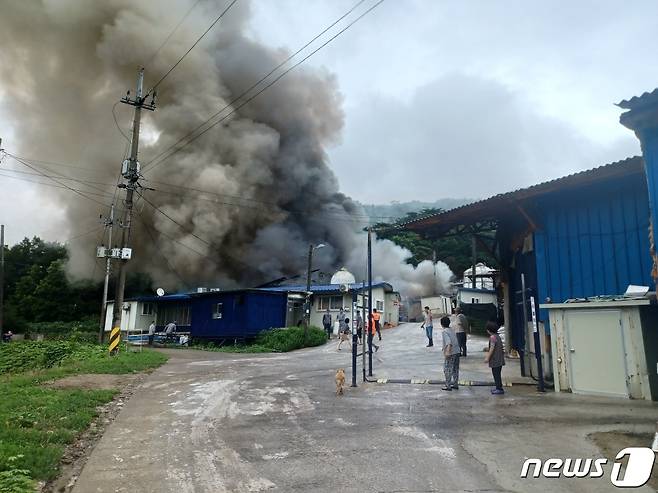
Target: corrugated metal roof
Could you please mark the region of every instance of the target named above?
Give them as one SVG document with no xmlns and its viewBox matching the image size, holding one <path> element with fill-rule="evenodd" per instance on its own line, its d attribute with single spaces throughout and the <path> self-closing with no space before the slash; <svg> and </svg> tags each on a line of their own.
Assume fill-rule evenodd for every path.
<svg viewBox="0 0 658 493">
<path fill-rule="evenodd" d="M 641 106 L 654 104 L 658 103 L 658 87 L 651 92 L 646 92 L 639 96 L 635 96 L 628 100 L 623 100 L 616 105 L 619 107 L 625 109 L 632 110 L 636 109 Z"/>
<path fill-rule="evenodd" d="M 636 156 L 627 159 L 600 166 L 589 170 L 583 171 L 528 187 L 500 194 L 446 211 L 440 212 L 400 224 L 399 228 L 410 229 L 421 229 L 428 226 L 441 224 L 450 227 L 462 224 L 465 219 L 472 220 L 475 213 L 477 220 L 482 221 L 493 218 L 502 211 L 508 211 L 510 206 L 524 199 L 533 198 L 553 192 L 572 188 L 605 180 L 609 180 L 622 176 L 644 172 L 642 157 Z"/>
<path fill-rule="evenodd" d="M 176 294 L 172 294 L 160 296 L 152 295 L 144 296 L 140 296 L 129 299 L 125 301 L 133 301 L 148 302 L 157 301 L 161 302 L 168 301 L 184 301 L 190 299 L 190 295 L 183 293 L 178 293 Z"/>
<path fill-rule="evenodd" d="M 264 288 L 260 288 L 259 290 L 265 291 L 288 292 L 286 291 L 295 292 L 306 292 L 306 285 L 295 285 L 293 286 L 280 286 Z M 340 284 L 327 284 L 325 285 L 311 285 L 311 291 L 321 293 L 340 292 Z M 373 288 L 378 288 L 382 287 L 386 290 L 393 290 L 392 286 L 388 283 L 385 282 L 373 283 Z M 362 284 L 360 283 L 349 284 L 350 289 L 357 290 L 362 289 Z"/>
</svg>

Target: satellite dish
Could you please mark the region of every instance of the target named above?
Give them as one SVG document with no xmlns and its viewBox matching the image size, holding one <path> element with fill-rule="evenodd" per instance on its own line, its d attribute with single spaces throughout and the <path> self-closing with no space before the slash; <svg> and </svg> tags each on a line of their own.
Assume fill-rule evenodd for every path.
<svg viewBox="0 0 658 493">
<path fill-rule="evenodd" d="M 165 292 L 163 288 L 157 288 L 156 292 L 157 296 L 161 296 L 160 297 L 165 295 Z"/>
</svg>

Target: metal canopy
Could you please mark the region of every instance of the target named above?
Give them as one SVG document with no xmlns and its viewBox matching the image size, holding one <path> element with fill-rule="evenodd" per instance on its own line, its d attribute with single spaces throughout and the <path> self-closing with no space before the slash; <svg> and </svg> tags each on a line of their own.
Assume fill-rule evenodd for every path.
<svg viewBox="0 0 658 493">
<path fill-rule="evenodd" d="M 590 185 L 624 176 L 644 173 L 643 159 L 637 156 L 535 185 L 530 187 L 496 195 L 486 199 L 401 224 L 397 228 L 416 232 L 427 237 L 444 237 L 468 234 L 476 235 L 497 230 L 502 219 L 513 216 L 523 219 L 533 230 L 537 228 L 527 206 L 531 205 L 538 198 L 552 193 L 570 191 Z"/>
</svg>

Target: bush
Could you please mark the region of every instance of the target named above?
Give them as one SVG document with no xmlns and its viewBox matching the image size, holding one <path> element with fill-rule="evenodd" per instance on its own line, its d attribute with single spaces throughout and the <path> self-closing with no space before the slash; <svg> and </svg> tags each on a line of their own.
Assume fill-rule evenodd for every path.
<svg viewBox="0 0 658 493">
<path fill-rule="evenodd" d="M 220 346 L 210 343 L 194 344 L 192 347 L 196 349 L 222 352 L 245 353 L 254 353 L 287 352 L 306 347 L 312 347 L 324 344 L 327 340 L 325 331 L 316 327 L 309 327 L 305 344 L 304 337 L 304 331 L 303 327 L 292 327 L 288 328 L 279 328 L 262 331 L 252 343 Z"/>
<path fill-rule="evenodd" d="M 276 352 L 287 352 L 305 347 L 314 347 L 325 343 L 327 339 L 326 332 L 316 327 L 309 327 L 307 335 L 306 344 L 304 338 L 304 327 L 290 327 L 288 328 L 271 329 L 260 333 L 256 339 L 255 344 L 267 347 Z"/>
<path fill-rule="evenodd" d="M 42 334 L 50 339 L 65 339 L 76 334 L 84 334 L 93 333 L 97 334 L 99 328 L 97 320 L 91 319 L 79 320 L 81 321 L 65 322 L 60 321 L 50 322 L 41 322 L 29 323 L 27 328 L 26 335 L 35 334 Z"/>
<path fill-rule="evenodd" d="M 104 356 L 106 352 L 102 346 L 86 344 L 70 341 L 20 341 L 7 344 L 0 344 L 0 374 L 7 373 L 12 373 L 30 370 L 53 368 L 72 360 L 85 360 Z"/>
</svg>

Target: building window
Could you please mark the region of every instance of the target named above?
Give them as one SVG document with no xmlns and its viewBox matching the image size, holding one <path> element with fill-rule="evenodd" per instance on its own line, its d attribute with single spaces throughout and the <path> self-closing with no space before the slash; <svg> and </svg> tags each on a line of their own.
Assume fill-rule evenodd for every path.
<svg viewBox="0 0 658 493">
<path fill-rule="evenodd" d="M 223 315 L 223 303 L 216 303 L 212 305 L 212 318 L 215 319 L 221 319 Z"/>
<path fill-rule="evenodd" d="M 156 316 L 157 321 L 157 325 L 162 326 L 170 322 L 175 321 L 178 326 L 190 326 L 190 308 L 189 304 L 183 303 L 162 303 L 160 306 Z"/>
<path fill-rule="evenodd" d="M 144 303 L 142 306 L 142 313 L 140 313 L 144 316 L 149 316 L 154 314 L 155 312 L 155 308 L 153 303 Z"/>
<path fill-rule="evenodd" d="M 334 310 L 340 310 L 343 306 L 343 296 L 320 296 L 318 302 L 319 310 L 323 311 L 327 309 Z"/>
<path fill-rule="evenodd" d="M 384 309 L 384 302 L 380 300 L 377 300 L 376 303 L 376 309 L 380 312 L 382 312 Z"/>
</svg>

